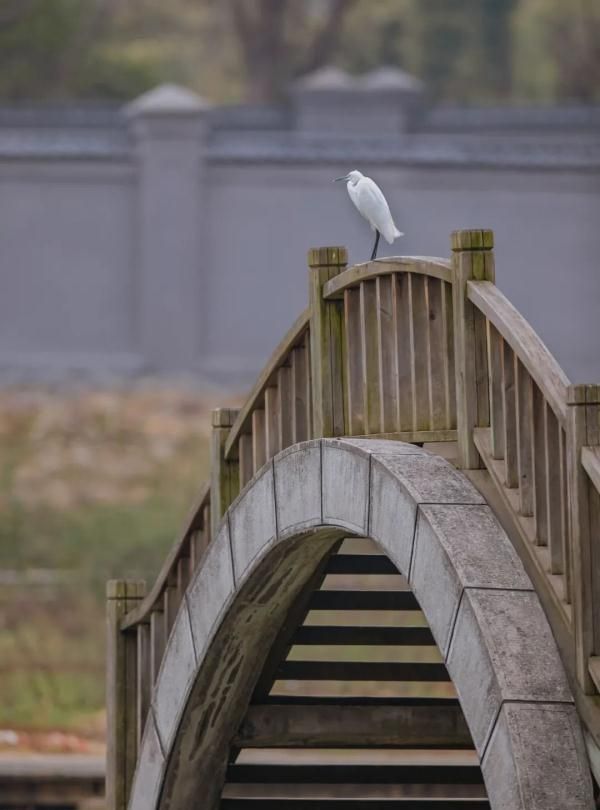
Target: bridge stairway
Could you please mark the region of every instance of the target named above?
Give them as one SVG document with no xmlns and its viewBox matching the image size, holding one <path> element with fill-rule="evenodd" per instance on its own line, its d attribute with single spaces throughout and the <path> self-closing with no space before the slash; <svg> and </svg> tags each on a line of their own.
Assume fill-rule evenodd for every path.
<svg viewBox="0 0 600 810">
<path fill-rule="evenodd" d="M 447 670 L 416 600 L 403 576 L 371 540 L 347 538 L 333 551 L 291 611 L 258 680 L 251 703 L 232 747 L 221 802 L 221 810 L 283 810 L 346 809 L 359 810 L 482 810 L 489 807 L 478 759 Z"/>
</svg>

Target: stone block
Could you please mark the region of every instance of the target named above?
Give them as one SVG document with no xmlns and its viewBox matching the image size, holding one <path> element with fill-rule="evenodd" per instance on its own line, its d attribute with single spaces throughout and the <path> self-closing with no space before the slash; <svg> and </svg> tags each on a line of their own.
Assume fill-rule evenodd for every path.
<svg viewBox="0 0 600 810">
<path fill-rule="evenodd" d="M 318 525 L 322 523 L 321 506 L 321 446 L 319 441 L 304 442 L 301 446 L 295 445 L 279 454 L 275 459 L 274 468 L 278 534 L 280 538 L 291 534 L 295 534 Z"/>
<path fill-rule="evenodd" d="M 340 441 L 334 442 L 324 441 L 322 447 L 322 471 L 323 523 L 337 525 L 362 534 L 367 534 L 369 491 L 369 472 L 370 460 L 368 454 L 360 451 L 348 443 Z"/>
<path fill-rule="evenodd" d="M 160 789 L 163 775 L 164 761 L 154 721 L 152 710 L 148 714 L 148 719 L 144 731 L 128 808 L 132 810 L 146 810 L 157 806 Z"/>
<path fill-rule="evenodd" d="M 153 696 L 153 704 L 158 732 L 165 748 L 169 748 L 176 730 L 181 712 L 183 708 L 196 671 L 196 659 L 187 605 L 184 599 L 179 610 L 168 640 Z"/>
<path fill-rule="evenodd" d="M 326 440 L 332 446 L 351 446 L 356 448 L 362 452 L 373 455 L 428 455 L 427 451 L 413 444 L 389 439 L 374 439 L 347 437 L 349 438 Z"/>
<path fill-rule="evenodd" d="M 412 588 L 428 618 L 433 634 L 442 653 L 446 654 L 460 596 L 464 587 L 522 589 L 533 588 L 513 547 L 488 506 L 447 504 L 443 505 L 422 505 L 419 509 L 410 582 Z"/>
<path fill-rule="evenodd" d="M 370 502 L 371 500 L 369 536 L 379 542 L 401 573 L 408 577 L 410 563 L 413 545 L 417 507 L 412 497 L 407 491 L 402 482 L 390 475 L 386 467 L 373 463 L 371 473 Z"/>
<path fill-rule="evenodd" d="M 462 585 L 451 561 L 443 549 L 430 525 L 420 511 L 418 512 L 412 563 L 409 579 L 409 583 L 426 617 L 437 645 L 445 657 L 447 651 L 452 628 L 462 593 Z"/>
<path fill-rule="evenodd" d="M 490 740 L 482 765 L 482 769 L 491 806 L 509 810 L 590 810 L 594 807 L 591 779 L 579 722 L 574 706 L 562 704 L 528 703 L 504 703 Z"/>
<path fill-rule="evenodd" d="M 229 511 L 229 522 L 236 583 L 244 579 L 254 558 L 263 553 L 276 539 L 276 526 L 273 469 L 272 464 L 264 466 L 252 485 L 244 491 L 232 505 Z"/>
<path fill-rule="evenodd" d="M 408 493 L 416 503 L 442 503 L 485 504 L 485 500 L 464 475 L 443 458 L 426 453 L 416 454 L 404 452 L 391 454 L 374 454 L 372 466 L 381 465 L 401 481 Z"/>
<path fill-rule="evenodd" d="M 201 565 L 186 592 L 192 634 L 198 661 L 202 658 L 220 617 L 227 606 L 234 590 L 233 571 L 228 529 L 224 523 L 216 537 L 209 546 Z"/>
<path fill-rule="evenodd" d="M 420 510 L 452 564 L 463 587 L 472 587 L 532 590 L 533 586 L 512 544 L 490 507 L 486 505 L 421 505 Z"/>
<path fill-rule="evenodd" d="M 503 701 L 511 700 L 543 702 L 548 701 L 570 702 L 572 699 L 555 642 L 536 593 L 531 591 L 487 590 L 466 589 L 461 601 L 447 659 L 448 671 L 457 689 L 465 715 L 470 719 L 470 728 L 476 748 L 481 753 L 485 748 L 495 718 Z"/>
</svg>

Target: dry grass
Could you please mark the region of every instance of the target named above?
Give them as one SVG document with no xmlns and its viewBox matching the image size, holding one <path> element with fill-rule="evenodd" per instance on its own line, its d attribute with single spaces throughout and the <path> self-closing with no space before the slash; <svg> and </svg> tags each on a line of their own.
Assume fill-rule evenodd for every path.
<svg viewBox="0 0 600 810">
<path fill-rule="evenodd" d="M 112 576 L 153 579 L 196 493 L 208 472 L 209 409 L 221 403 L 192 390 L 149 383 L 109 390 L 10 388 L 0 392 L 0 693 L 0 728 L 66 728 L 97 736 L 102 732 L 101 712 L 104 700 L 104 582 Z"/>
</svg>

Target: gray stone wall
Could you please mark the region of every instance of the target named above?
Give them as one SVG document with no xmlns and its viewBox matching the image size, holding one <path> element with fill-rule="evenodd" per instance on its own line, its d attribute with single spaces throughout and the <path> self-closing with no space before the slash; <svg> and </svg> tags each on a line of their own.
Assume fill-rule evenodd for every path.
<svg viewBox="0 0 600 810">
<path fill-rule="evenodd" d="M 380 253 L 449 256 L 449 232 L 455 228 L 490 226 L 496 231 L 498 285 L 532 323 L 574 381 L 599 380 L 600 230 L 600 110 L 592 108 L 533 110 L 426 108 L 417 83 L 400 74 L 384 70 L 358 80 L 327 70 L 294 90 L 288 108 L 213 108 L 181 88 L 161 87 L 121 110 L 108 107 L 0 109 L 0 377 L 58 377 L 69 374 L 187 373 L 199 380 L 237 388 L 250 383 L 275 344 L 307 302 L 305 252 L 311 245 L 346 244 L 353 264 L 369 257 L 372 235 L 333 178 L 355 167 L 374 177 L 383 187 L 404 237 Z"/>
</svg>

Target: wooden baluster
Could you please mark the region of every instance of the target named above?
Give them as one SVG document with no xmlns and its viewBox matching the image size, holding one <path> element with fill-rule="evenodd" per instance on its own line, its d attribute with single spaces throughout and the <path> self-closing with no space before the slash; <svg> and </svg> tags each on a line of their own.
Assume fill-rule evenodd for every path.
<svg viewBox="0 0 600 810">
<path fill-rule="evenodd" d="M 413 430 L 414 422 L 414 400 L 413 393 L 415 388 L 414 337 L 413 330 L 411 273 L 402 273 L 394 276 L 394 282 L 392 290 L 392 298 L 394 321 L 396 331 L 395 350 L 395 361 L 397 386 L 397 428 L 400 432 Z"/>
<path fill-rule="evenodd" d="M 322 293 L 324 284 L 345 269 L 347 264 L 347 253 L 344 247 L 325 247 L 310 250 L 308 255 L 309 275 L 309 298 L 311 314 L 310 329 L 310 358 L 312 389 L 312 406 L 313 436 L 317 438 L 344 435 L 346 431 L 344 408 L 343 331 L 343 303 L 338 300 L 325 300 Z"/>
<path fill-rule="evenodd" d="M 493 232 L 489 230 L 461 230 L 452 233 L 453 281 L 453 305 L 457 407 L 458 466 L 465 469 L 476 469 L 482 465 L 473 440 L 473 429 L 478 426 L 485 427 L 489 426 L 489 385 L 488 381 L 485 318 L 467 299 L 467 284 L 468 280 L 494 281 Z"/>
<path fill-rule="evenodd" d="M 228 435 L 239 413 L 238 409 L 224 408 L 217 408 L 212 411 L 211 458 L 211 506 L 212 536 L 216 536 L 219 524 L 225 512 L 239 492 L 239 466 L 237 458 L 225 459 L 224 450 Z"/>
<path fill-rule="evenodd" d="M 448 371 L 449 361 L 446 342 L 447 326 L 445 319 L 444 292 L 445 283 L 439 279 L 433 278 L 425 278 L 428 306 L 428 377 L 430 430 L 451 428 L 447 414 L 448 382 Z"/>
<path fill-rule="evenodd" d="M 503 347 L 503 404 L 504 426 L 505 470 L 505 483 L 508 488 L 516 488 L 519 482 L 517 452 L 517 421 L 515 355 L 508 343 L 504 342 Z"/>
<path fill-rule="evenodd" d="M 253 470 L 253 476 L 266 462 L 265 422 L 265 413 L 264 409 L 257 409 L 252 414 L 252 448 Z"/>
<path fill-rule="evenodd" d="M 565 569 L 563 556 L 562 519 L 561 463 L 560 448 L 560 427 L 555 415 L 549 405 L 545 402 L 546 464 L 546 472 L 545 477 L 546 485 L 547 523 L 547 540 L 550 551 L 551 573 L 556 574 L 564 574 Z"/>
<path fill-rule="evenodd" d="M 375 434 L 380 432 L 381 400 L 380 401 L 381 385 L 379 377 L 379 363 L 377 315 L 376 282 L 373 280 L 360 283 L 361 352 L 362 356 L 362 395 L 365 418 L 365 430 L 367 434 Z"/>
<path fill-rule="evenodd" d="M 292 402 L 292 442 L 295 443 L 307 440 L 310 434 L 309 413 L 311 400 L 310 395 L 308 359 L 308 347 L 304 343 L 292 350 L 291 367 Z"/>
<path fill-rule="evenodd" d="M 361 297 L 360 288 L 351 288 L 344 291 L 344 311 L 346 379 L 346 405 L 348 424 L 348 434 L 353 435 L 361 435 L 366 433 L 363 388 L 363 361 L 361 307 Z"/>
<path fill-rule="evenodd" d="M 493 459 L 504 459 L 505 452 L 504 435 L 504 410 L 503 387 L 503 339 L 495 327 L 488 321 L 488 364 L 490 376 L 490 389 L 489 393 L 490 405 L 491 447 Z"/>
<path fill-rule="evenodd" d="M 121 631 L 121 623 L 126 614 L 139 604 L 145 593 L 145 583 L 141 581 L 121 580 L 112 580 L 107 583 L 107 686 L 106 693 L 107 727 L 106 803 L 108 810 L 126 810 L 130 790 L 136 764 L 138 747 L 137 698 L 137 633 L 135 628 L 125 631 Z"/>
<path fill-rule="evenodd" d="M 454 350 L 454 331 L 452 301 L 452 285 L 443 281 L 442 286 L 442 307 L 444 328 L 443 343 L 443 355 L 447 360 L 447 364 L 445 368 L 446 380 L 446 403 L 447 427 L 451 429 L 456 427 L 456 388 Z"/>
<path fill-rule="evenodd" d="M 588 663 L 591 655 L 600 653 L 600 562 L 598 558 L 597 541 L 600 525 L 591 523 L 595 517 L 590 496 L 591 483 L 581 464 L 581 447 L 600 445 L 600 385 L 570 385 L 567 394 L 568 411 L 567 432 L 567 455 L 571 551 L 571 590 L 575 644 L 575 660 L 577 679 L 585 693 L 593 694 L 595 690 L 588 671 Z"/>
<path fill-rule="evenodd" d="M 392 295 L 393 275 L 377 277 L 376 284 L 377 296 L 376 300 L 377 322 L 378 366 L 378 377 L 380 385 L 380 431 L 386 433 L 395 432 L 397 428 L 397 411 L 395 398 L 398 385 L 396 376 L 395 353 L 395 328 L 394 328 Z"/>
<path fill-rule="evenodd" d="M 265 391 L 265 446 L 266 460 L 269 460 L 279 452 L 279 400 L 277 388 L 273 386 L 268 386 Z"/>
<path fill-rule="evenodd" d="M 533 516 L 533 467 L 532 446 L 533 442 L 532 397 L 532 382 L 530 376 L 522 363 L 517 358 L 516 365 L 516 391 L 517 413 L 517 459 L 519 487 L 519 511 L 522 516 Z"/>
<path fill-rule="evenodd" d="M 568 489 L 568 469 L 567 442 L 565 430 L 559 428 L 560 481 L 561 536 L 562 540 L 562 555 L 564 571 L 565 599 L 567 603 L 571 603 L 571 541 L 569 512 Z"/>
<path fill-rule="evenodd" d="M 202 514 L 203 540 L 203 550 L 206 550 L 212 539 L 211 509 L 210 501 L 203 507 Z"/>
<path fill-rule="evenodd" d="M 414 384 L 412 389 L 413 397 L 413 431 L 431 430 L 431 419 L 430 414 L 431 400 L 429 372 L 430 356 L 429 333 L 429 309 L 427 279 L 422 275 L 410 274 L 410 279 L 412 310 L 412 326 L 414 351 L 412 357 L 413 366 L 412 377 Z"/>
<path fill-rule="evenodd" d="M 183 598 L 190 579 L 189 570 L 190 562 L 189 555 L 183 555 L 182 553 L 177 563 L 176 573 L 177 579 L 177 586 L 179 604 Z"/>
<path fill-rule="evenodd" d="M 167 583 L 163 592 L 163 610 L 164 630 L 165 638 L 168 639 L 176 617 L 180 602 L 178 592 L 176 575 L 174 572 L 170 572 L 167 578 Z"/>
<path fill-rule="evenodd" d="M 533 496 L 535 524 L 535 541 L 537 545 L 548 546 L 548 505 L 547 501 L 548 491 L 547 481 L 546 426 L 546 402 L 540 390 L 536 384 L 531 381 L 532 395 L 532 440 L 533 486 Z"/>
<path fill-rule="evenodd" d="M 140 743 L 143 733 L 151 698 L 152 682 L 152 674 L 150 664 L 150 626 L 148 622 L 144 622 L 137 625 L 137 732 L 138 748 Z"/>
<path fill-rule="evenodd" d="M 278 410 L 279 414 L 278 425 L 279 429 L 278 442 L 279 450 L 283 450 L 294 443 L 292 435 L 293 428 L 291 370 L 290 366 L 284 366 L 278 369 L 277 375 L 278 385 Z"/>
<path fill-rule="evenodd" d="M 199 559 L 197 553 L 197 543 L 196 539 L 197 531 L 197 527 L 192 527 L 188 538 L 189 554 L 190 554 L 189 561 L 190 581 L 198 565 Z"/>
<path fill-rule="evenodd" d="M 244 487 L 253 476 L 253 453 L 252 448 L 253 442 L 251 434 L 242 434 L 239 439 L 238 446 L 239 466 L 240 488 Z"/>
<path fill-rule="evenodd" d="M 152 609 L 150 616 L 150 668 L 152 684 L 153 686 L 156 682 L 166 643 L 164 613 L 162 607 L 156 607 Z"/>
</svg>

